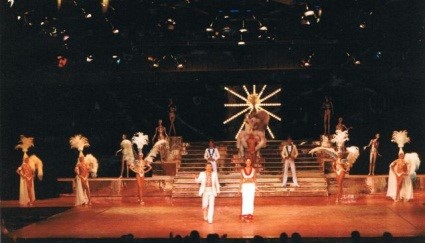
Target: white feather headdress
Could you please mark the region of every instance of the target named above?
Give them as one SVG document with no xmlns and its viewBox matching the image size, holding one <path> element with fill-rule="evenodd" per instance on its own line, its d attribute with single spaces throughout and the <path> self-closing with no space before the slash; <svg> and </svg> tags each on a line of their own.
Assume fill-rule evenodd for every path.
<svg viewBox="0 0 425 243">
<path fill-rule="evenodd" d="M 71 148 L 75 148 L 80 152 L 79 156 L 83 156 L 83 154 L 82 152 L 85 147 L 89 147 L 90 145 L 87 138 L 81 135 L 82 134 L 77 134 L 69 139 L 69 141 Z"/>
<path fill-rule="evenodd" d="M 144 146 L 148 144 L 149 141 L 148 136 L 149 135 L 145 135 L 141 132 L 139 132 L 135 134 L 134 135 L 132 138 L 132 142 L 134 145 L 135 143 L 138 149 L 140 155 L 141 153 L 142 155 L 142 150 Z"/>
<path fill-rule="evenodd" d="M 404 131 L 394 131 L 392 135 L 392 139 L 391 142 L 396 143 L 398 143 L 397 144 L 399 148 L 399 153 L 403 153 L 403 149 L 402 149 L 406 143 L 410 143 L 410 137 L 409 139 L 407 130 L 402 130 Z"/>
<path fill-rule="evenodd" d="M 333 134 L 331 141 L 332 143 L 336 143 L 338 147 L 340 147 L 344 145 L 345 141 L 349 141 L 348 135 L 348 131 L 346 130 L 347 131 L 336 130 L 336 134 Z"/>
<path fill-rule="evenodd" d="M 21 149 L 24 154 L 23 158 L 27 157 L 27 153 L 29 148 L 34 147 L 34 138 L 32 137 L 25 137 L 24 135 L 20 135 L 20 140 L 18 144 L 18 145 L 15 146 L 15 149 Z"/>
</svg>

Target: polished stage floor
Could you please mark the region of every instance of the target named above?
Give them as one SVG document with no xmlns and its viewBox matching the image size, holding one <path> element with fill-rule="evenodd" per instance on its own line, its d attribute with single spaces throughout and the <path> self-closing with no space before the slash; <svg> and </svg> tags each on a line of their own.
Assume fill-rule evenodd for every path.
<svg viewBox="0 0 425 243">
<path fill-rule="evenodd" d="M 349 238 L 352 231 L 358 230 L 362 237 L 380 237 L 385 232 L 389 232 L 395 237 L 425 237 L 425 190 L 415 192 L 415 198 L 408 202 L 394 202 L 383 195 L 364 195 L 352 198 L 348 197 L 336 204 L 334 196 L 326 197 L 288 197 L 256 198 L 254 222 L 248 223 L 241 222 L 238 217 L 240 210 L 240 198 L 217 198 L 216 202 L 214 222 L 210 224 L 203 220 L 200 206 L 201 198 L 185 198 L 173 199 L 169 197 L 146 197 L 144 206 L 138 205 L 135 198 L 93 198 L 93 205 L 75 207 L 39 222 L 28 225 L 11 233 L 14 237 L 30 239 L 35 238 L 117 238 L 126 234 L 132 234 L 137 238 L 168 238 L 171 231 L 174 235 L 179 234 L 183 236 L 187 235 L 193 230 L 198 230 L 202 238 L 211 233 L 226 234 L 228 238 L 251 238 L 256 235 L 271 238 L 278 238 L 283 231 L 289 235 L 295 232 L 300 233 L 302 237 Z M 35 207 L 65 207 L 73 205 L 73 196 L 37 201 Z M 1 201 L 2 208 L 17 207 L 17 201 Z"/>
</svg>

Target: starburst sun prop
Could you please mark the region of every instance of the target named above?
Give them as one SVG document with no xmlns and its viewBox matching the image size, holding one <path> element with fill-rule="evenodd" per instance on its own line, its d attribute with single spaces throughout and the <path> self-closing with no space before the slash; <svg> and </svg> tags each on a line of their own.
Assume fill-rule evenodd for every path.
<svg viewBox="0 0 425 243">
<path fill-rule="evenodd" d="M 250 93 L 245 85 L 242 85 L 244 92 L 245 90 L 246 97 L 227 87 L 224 88 L 226 91 L 242 100 L 242 103 L 227 103 L 223 105 L 226 107 L 231 107 L 229 108 L 239 107 L 243 108 L 242 110 L 225 120 L 222 124 L 226 124 L 242 115 L 248 114 L 248 115 L 255 111 L 259 111 L 262 110 L 269 114 L 273 118 L 281 122 L 281 117 L 280 117 L 264 108 L 265 107 L 280 107 L 282 103 L 266 103 L 266 101 L 273 97 L 281 91 L 281 87 L 275 90 L 269 94 L 263 97 L 264 92 L 268 85 L 263 85 L 260 92 L 258 94 L 256 89 L 256 85 L 253 85 L 252 89 L 252 93 Z M 269 126 L 267 126 L 267 130 L 270 136 L 274 139 L 274 134 Z M 244 122 L 243 121 L 235 137 L 236 139 L 244 126 Z"/>
</svg>

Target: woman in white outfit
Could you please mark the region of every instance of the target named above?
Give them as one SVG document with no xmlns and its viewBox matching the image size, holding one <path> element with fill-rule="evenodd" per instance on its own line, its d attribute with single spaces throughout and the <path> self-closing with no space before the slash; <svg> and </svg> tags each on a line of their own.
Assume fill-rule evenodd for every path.
<svg viewBox="0 0 425 243">
<path fill-rule="evenodd" d="M 254 204 L 256 185 L 256 173 L 255 169 L 251 165 L 252 163 L 250 159 L 247 159 L 245 163 L 245 167 L 241 170 L 240 187 L 242 195 L 242 211 L 240 217 L 242 221 L 246 222 L 250 222 L 253 220 L 254 208 Z"/>
</svg>

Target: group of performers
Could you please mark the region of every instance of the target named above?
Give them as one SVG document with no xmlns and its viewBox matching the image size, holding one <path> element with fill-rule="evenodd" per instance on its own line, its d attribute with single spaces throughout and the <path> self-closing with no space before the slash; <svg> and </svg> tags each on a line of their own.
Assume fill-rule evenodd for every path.
<svg viewBox="0 0 425 243">
<path fill-rule="evenodd" d="M 260 156 L 260 149 L 266 146 L 266 140 L 264 130 L 268 123 L 268 114 L 259 110 L 246 115 L 245 120 L 245 128 L 237 137 L 238 156 L 242 159 L 245 165 L 240 171 L 240 191 L 242 195 L 242 208 L 240 217 L 242 221 L 249 222 L 253 221 L 254 201 L 256 186 L 256 177 L 259 167 L 257 163 Z M 152 141 L 155 145 L 144 159 L 142 149 L 148 142 L 148 136 L 140 132 L 135 134 L 130 142 L 126 135 L 122 135 L 121 148 L 115 154 L 122 153 L 120 178 L 123 178 L 124 168 L 128 169 L 125 176 L 129 177 L 129 169 L 135 173 L 138 189 L 138 202 L 143 205 L 143 191 L 145 174 L 152 170 L 151 162 L 159 154 L 162 162 L 166 156 L 168 137 L 166 129 L 159 119 Z M 359 148 L 354 146 L 345 147 L 345 143 L 348 139 L 348 129 L 343 123 L 343 119 L 339 118 L 334 135 L 329 139 L 329 126 L 330 116 L 333 112 L 332 102 L 326 97 L 323 106 L 324 111 L 325 133 L 322 137 L 321 145 L 313 149 L 308 153 L 324 153 L 333 159 L 332 166 L 335 173 L 338 186 L 337 201 L 342 198 L 343 179 L 359 156 Z M 393 142 L 397 143 L 400 149 L 398 158 L 390 164 L 387 196 L 397 201 L 404 199 L 409 201 L 413 196 L 412 178 L 421 163 L 416 153 L 404 153 L 402 149 L 405 143 L 411 142 L 406 131 L 394 131 L 393 136 Z M 212 224 L 214 209 L 214 199 L 220 191 L 220 185 L 218 177 L 217 162 L 220 158 L 220 153 L 211 139 L 203 155 L 206 162 L 205 171 L 201 172 L 195 179 L 200 185 L 199 194 L 202 198 L 202 207 L 205 220 Z M 76 175 L 75 182 L 76 201 L 74 205 L 91 205 L 91 200 L 88 176 L 97 177 L 98 160 L 91 154 L 84 155 L 83 149 L 89 146 L 88 139 L 80 135 L 75 135 L 69 139 L 71 148 L 75 148 L 80 152 L 74 170 Z M 35 202 L 34 183 L 34 175 L 37 170 L 40 181 L 43 175 L 42 162 L 36 155 L 27 156 L 27 150 L 34 145 L 33 138 L 21 136 L 20 141 L 16 148 L 22 149 L 24 154 L 22 164 L 16 171 L 20 177 L 20 204 L 31 206 Z M 291 167 L 293 187 L 299 187 L 296 172 L 295 162 L 299 153 L 297 147 L 290 137 L 282 143 L 281 154 L 283 165 L 282 187 L 287 187 L 288 171 Z M 370 148 L 369 176 L 374 175 L 376 160 L 380 155 L 378 151 L 380 134 L 378 132 L 363 149 Z M 169 116 L 171 124 L 169 133 L 175 132 L 174 122 L 176 117 L 176 108 L 170 99 L 169 110 Z M 137 147 L 138 152 L 136 157 L 133 148 L 134 143 Z M 330 143 L 336 144 L 335 149 Z"/>
</svg>

